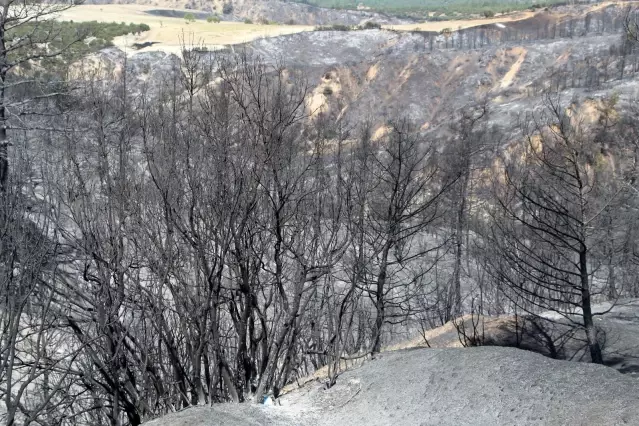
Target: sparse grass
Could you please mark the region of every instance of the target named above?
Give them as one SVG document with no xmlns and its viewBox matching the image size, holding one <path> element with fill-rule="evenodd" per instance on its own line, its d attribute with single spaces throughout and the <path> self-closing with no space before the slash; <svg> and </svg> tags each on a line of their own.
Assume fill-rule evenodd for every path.
<svg viewBox="0 0 639 426">
<path fill-rule="evenodd" d="M 377 27 L 375 22 L 361 27 L 337 26 L 318 27 L 299 25 L 289 22 L 285 25 L 271 23 L 267 25 L 251 23 L 222 21 L 212 26 L 212 20 L 198 19 L 188 23 L 184 18 L 157 16 L 145 12 L 158 8 L 136 5 L 80 5 L 65 11 L 60 18 L 67 21 L 84 22 L 97 19 L 103 22 L 132 22 L 149 25 L 150 30 L 138 36 L 114 37 L 112 41 L 116 46 L 134 52 L 131 48 L 133 44 L 154 43 L 149 49 L 177 53 L 181 52 L 182 41 L 196 45 L 205 46 L 211 50 L 224 46 L 249 42 L 257 39 L 314 30 L 344 31 Z M 533 12 L 523 12 L 517 14 L 484 19 L 457 20 L 453 22 L 441 21 L 430 21 L 418 24 L 383 26 L 384 28 L 402 31 L 440 31 L 446 28 L 466 28 L 480 25 L 524 19 L 533 16 Z"/>
<path fill-rule="evenodd" d="M 114 38 L 113 43 L 120 48 L 129 48 L 135 43 L 154 42 L 153 46 L 148 49 L 179 53 L 181 49 L 181 41 L 214 49 L 225 45 L 240 44 L 260 38 L 275 36 L 313 30 L 312 26 L 270 24 L 272 25 L 247 24 L 240 22 L 222 21 L 215 25 L 204 19 L 197 19 L 193 22 L 188 23 L 184 18 L 177 18 L 154 15 L 145 12 L 158 7 L 134 5 L 121 5 L 81 5 L 70 9 L 61 14 L 60 19 L 78 22 L 91 21 L 97 19 L 104 22 L 132 22 L 149 25 L 150 30 L 137 37 L 128 36 Z"/>
</svg>

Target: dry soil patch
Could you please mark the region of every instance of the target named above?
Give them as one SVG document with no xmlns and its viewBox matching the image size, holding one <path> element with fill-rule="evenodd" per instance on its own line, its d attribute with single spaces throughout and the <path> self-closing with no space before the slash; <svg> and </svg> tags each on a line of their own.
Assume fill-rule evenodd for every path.
<svg viewBox="0 0 639 426">
<path fill-rule="evenodd" d="M 110 5 L 79 5 L 62 12 L 57 19 L 68 21 L 72 20 L 78 22 L 96 21 L 101 22 L 123 22 L 149 25 L 151 31 L 143 32 L 139 36 L 129 35 L 116 38 L 113 43 L 120 48 L 131 53 L 146 51 L 163 51 L 173 53 L 178 53 L 183 43 L 204 46 L 211 50 L 224 46 L 245 43 L 257 39 L 295 33 L 312 30 L 313 26 L 289 25 L 269 25 L 247 24 L 240 22 L 230 22 L 210 23 L 204 20 L 189 22 L 182 18 L 158 16 L 146 13 L 156 7 L 133 5 Z M 154 43 L 153 45 L 139 50 L 133 50 L 132 45 L 147 42 Z"/>
</svg>

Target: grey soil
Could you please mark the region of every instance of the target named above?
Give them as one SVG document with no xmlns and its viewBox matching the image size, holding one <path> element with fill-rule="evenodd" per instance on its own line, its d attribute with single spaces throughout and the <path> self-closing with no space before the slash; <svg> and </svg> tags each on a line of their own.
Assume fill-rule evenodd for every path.
<svg viewBox="0 0 639 426">
<path fill-rule="evenodd" d="M 271 425 L 368 425 L 576 425 L 639 425 L 639 387 L 636 380 L 611 368 L 589 364 L 553 360 L 531 352 L 511 348 L 482 347 L 463 349 L 415 349 L 384 353 L 360 367 L 342 374 L 333 388 L 325 390 L 322 383 L 314 382 L 281 398 L 282 406 L 224 405 L 211 408 L 200 407 L 171 415 L 150 423 L 154 426 Z"/>
</svg>

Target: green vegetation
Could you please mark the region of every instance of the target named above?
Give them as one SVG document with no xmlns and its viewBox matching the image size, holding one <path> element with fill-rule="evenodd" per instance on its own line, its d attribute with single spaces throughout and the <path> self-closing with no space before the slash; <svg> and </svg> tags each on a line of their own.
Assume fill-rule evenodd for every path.
<svg viewBox="0 0 639 426">
<path fill-rule="evenodd" d="M 22 48 L 18 48 L 9 53 L 9 59 L 30 56 L 43 56 L 21 65 L 22 69 L 27 69 L 34 65 L 38 65 L 50 72 L 57 72 L 66 65 L 88 54 L 96 52 L 104 48 L 112 46 L 114 38 L 128 34 L 135 34 L 150 30 L 148 24 L 101 23 L 96 21 L 88 22 L 72 22 L 47 21 L 36 25 L 28 23 L 11 29 L 7 34 L 7 43 L 16 46 L 25 46 Z M 53 52 L 63 50 L 62 55 L 47 57 L 48 52 Z"/>
<path fill-rule="evenodd" d="M 253 21 L 251 19 L 247 18 L 245 18 L 243 22 L 246 24 L 253 24 Z"/>
<path fill-rule="evenodd" d="M 484 0 L 480 1 L 464 0 L 449 0 L 445 2 L 438 0 L 293 0 L 298 2 L 323 7 L 339 9 L 357 9 L 360 5 L 375 11 L 386 12 L 404 15 L 422 15 L 428 12 L 437 12 L 449 14 L 484 14 L 488 13 L 493 15 L 498 12 L 505 12 L 530 9 L 531 3 L 523 0 Z M 547 0 L 541 5 L 546 6 L 565 2 L 565 0 Z"/>
<path fill-rule="evenodd" d="M 360 28 L 365 30 L 372 29 L 380 29 L 382 28 L 381 24 L 375 22 L 369 21 L 368 21 L 362 26 L 360 26 Z"/>
<path fill-rule="evenodd" d="M 193 13 L 187 13 L 184 15 L 184 19 L 189 23 L 195 22 L 195 17 Z"/>
<path fill-rule="evenodd" d="M 325 26 L 318 26 L 314 29 L 317 31 L 350 31 L 357 28 L 349 26 L 340 24 L 333 24 L 335 25 Z"/>
<path fill-rule="evenodd" d="M 210 15 L 212 16 L 207 17 L 207 22 L 210 23 L 217 23 L 221 22 L 221 20 L 218 16 L 214 15 Z"/>
<path fill-rule="evenodd" d="M 339 24 L 336 24 L 328 26 L 318 26 L 314 29 L 317 31 L 350 31 L 365 30 L 378 29 L 382 29 L 381 24 L 369 21 L 363 25 L 355 26 L 351 26 Z"/>
</svg>

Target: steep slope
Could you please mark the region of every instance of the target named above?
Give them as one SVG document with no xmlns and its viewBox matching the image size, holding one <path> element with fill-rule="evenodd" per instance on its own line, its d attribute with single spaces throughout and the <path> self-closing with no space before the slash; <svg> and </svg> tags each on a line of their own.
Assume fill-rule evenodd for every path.
<svg viewBox="0 0 639 426">
<path fill-rule="evenodd" d="M 357 369 L 345 372 L 331 389 L 325 390 L 322 384 L 314 382 L 280 399 L 283 406 L 225 406 L 187 410 L 149 423 L 150 426 L 175 426 L 179 425 L 208 426 L 223 424 L 339 425 L 514 425 L 604 425 L 639 424 L 639 390 L 634 379 L 629 378 L 608 367 L 551 360 L 540 355 L 515 349 L 482 347 L 469 349 L 415 349 L 384 353 Z"/>
<path fill-rule="evenodd" d="M 314 31 L 261 39 L 205 55 L 223 55 L 224 51 L 236 52 L 245 48 L 267 61 L 278 62 L 288 67 L 301 69 L 307 77 L 312 99 L 309 105 L 313 116 L 320 112 L 335 120 L 350 124 L 373 120 L 374 131 L 380 131 L 389 120 L 400 115 L 412 119 L 421 129 L 444 133 L 451 116 L 462 107 L 482 102 L 489 103 L 494 123 L 503 127 L 511 126 L 523 112 L 532 110 L 539 105 L 544 90 L 561 91 L 563 99 L 582 98 L 603 98 L 615 93 L 619 95 L 620 104 L 633 102 L 638 88 L 639 50 L 622 49 L 624 7 L 612 5 L 604 7 L 579 7 L 567 10 L 560 8 L 540 13 L 524 20 L 479 26 L 449 33 L 418 31 L 372 30 L 358 31 Z M 135 52 L 144 52 L 143 61 L 154 55 L 160 65 L 164 56 L 150 47 Z M 156 41 L 149 36 L 144 40 L 150 44 Z M 135 54 L 129 63 L 138 62 Z"/>
<path fill-rule="evenodd" d="M 508 125 L 523 111 L 529 110 L 538 104 L 543 90 L 559 85 L 560 91 L 565 91 L 568 99 L 575 95 L 601 97 L 618 90 L 622 98 L 631 99 L 637 87 L 635 76 L 627 73 L 623 82 L 617 80 L 619 57 L 607 54 L 619 44 L 620 36 L 615 34 L 530 42 L 511 42 L 475 49 L 429 48 L 427 37 L 419 33 L 396 33 L 388 31 L 363 31 L 355 33 L 327 32 L 298 34 L 256 41 L 248 47 L 265 58 L 281 58 L 290 66 L 303 68 L 313 88 L 331 83 L 341 89 L 322 96 L 321 103 L 326 114 L 349 123 L 359 123 L 373 116 L 376 126 L 381 126 L 400 112 L 426 129 L 446 123 L 451 113 L 466 105 L 487 101 L 495 112 L 496 124 Z M 435 43 L 441 43 L 442 39 L 436 38 Z"/>
</svg>

